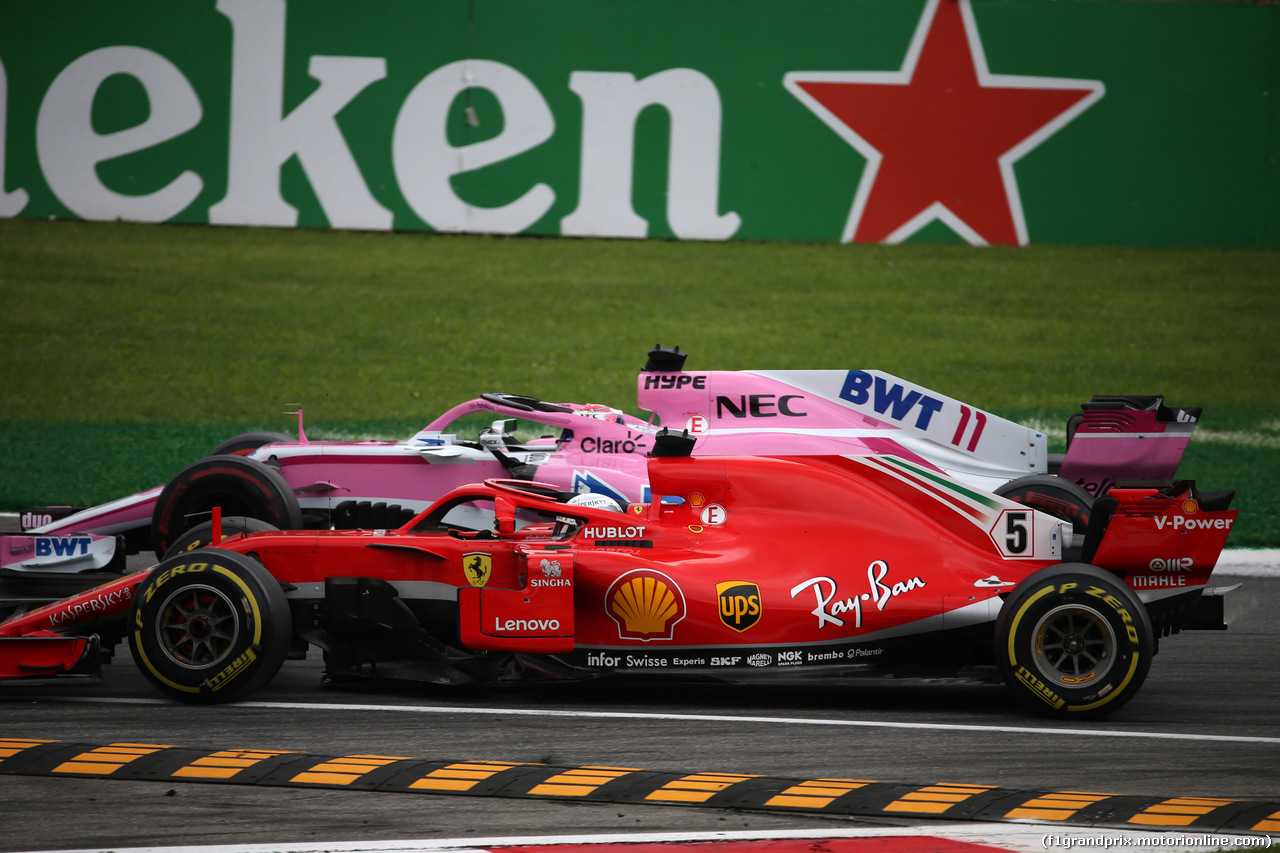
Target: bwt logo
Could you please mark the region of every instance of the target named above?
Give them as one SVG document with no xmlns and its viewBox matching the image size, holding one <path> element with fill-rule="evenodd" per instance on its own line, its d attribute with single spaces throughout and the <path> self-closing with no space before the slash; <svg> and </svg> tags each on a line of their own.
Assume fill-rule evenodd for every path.
<svg viewBox="0 0 1280 853">
<path fill-rule="evenodd" d="M 35 553 L 37 557 L 67 557 L 82 556 L 87 554 L 92 540 L 88 537 L 40 537 L 35 539 Z"/>
<path fill-rule="evenodd" d="M 889 384 L 885 377 L 873 375 L 862 370 L 851 370 L 848 374 L 839 396 L 859 406 L 871 403 L 876 414 L 887 415 L 894 421 L 903 422 L 914 409 L 919 409 L 915 421 L 915 428 L 927 431 L 932 415 L 942 410 L 943 402 L 918 390 L 907 391 L 902 384 Z"/>
</svg>

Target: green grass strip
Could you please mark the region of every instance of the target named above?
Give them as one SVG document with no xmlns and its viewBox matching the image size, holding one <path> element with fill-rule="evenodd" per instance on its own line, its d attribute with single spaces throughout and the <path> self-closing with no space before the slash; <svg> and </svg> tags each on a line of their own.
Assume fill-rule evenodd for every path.
<svg viewBox="0 0 1280 853">
<path fill-rule="evenodd" d="M 692 369 L 878 368 L 1012 419 L 1058 426 L 1092 394 L 1163 394 L 1172 406 L 1205 406 L 1205 419 L 1183 466 L 1209 489 L 1236 488 L 1241 516 L 1231 544 L 1280 545 L 1275 479 L 1280 400 L 1280 251 L 1253 250 L 1030 247 L 1014 249 L 940 245 L 860 246 L 829 244 L 588 240 L 0 220 L 0 288 L 8 322 L 0 341 L 0 510 L 42 503 L 94 503 L 163 481 L 223 438 L 248 428 L 293 431 L 288 404 L 302 403 L 309 424 L 350 437 L 373 433 L 403 439 L 449 407 L 487 390 L 526 394 L 549 400 L 608 403 L 635 412 L 635 376 L 654 343 L 685 348 Z"/>
</svg>

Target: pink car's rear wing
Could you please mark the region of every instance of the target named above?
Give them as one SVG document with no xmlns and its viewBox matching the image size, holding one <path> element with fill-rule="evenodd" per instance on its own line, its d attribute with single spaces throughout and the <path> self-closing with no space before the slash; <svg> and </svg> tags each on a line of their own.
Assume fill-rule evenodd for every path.
<svg viewBox="0 0 1280 853">
<path fill-rule="evenodd" d="M 638 405 L 658 416 L 662 425 L 698 436 L 697 455 L 787 455 L 843 453 L 862 455 L 894 454 L 990 490 L 1020 476 L 1048 473 L 1047 437 L 1042 433 L 892 375 L 874 370 L 750 371 L 683 371 L 683 353 L 660 349 L 651 354 L 650 363 L 638 379 Z"/>
<path fill-rule="evenodd" d="M 1157 396 L 1097 396 L 1081 406 L 1082 412 L 1072 417 L 1067 426 L 1068 447 L 1057 474 L 1082 486 L 1094 496 L 1102 495 L 1118 480 L 1172 480 L 1201 414 L 1202 408 L 1172 408 L 1164 405 L 1163 397 Z"/>
</svg>

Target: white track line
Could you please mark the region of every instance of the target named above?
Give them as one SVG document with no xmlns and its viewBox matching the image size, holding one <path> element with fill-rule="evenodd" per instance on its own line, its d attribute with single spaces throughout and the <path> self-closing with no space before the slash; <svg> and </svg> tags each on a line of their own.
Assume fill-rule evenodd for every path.
<svg viewBox="0 0 1280 853">
<path fill-rule="evenodd" d="M 1101 738 L 1120 738 L 1270 745 L 1280 745 L 1280 737 L 1272 737 L 1094 729 L 1082 729 L 934 723 L 921 721 L 905 722 L 721 715 L 502 708 L 357 704 L 341 703 L 306 703 L 245 701 L 236 703 L 233 707 L 297 711 L 385 712 L 411 714 L 449 714 L 551 717 L 582 719 L 623 719 L 649 721 L 744 723 L 790 726 L 811 726 L 865 728 L 889 728 L 976 733 L 1027 734 L 1035 736 L 1054 735 Z M 48 701 L 96 704 L 172 705 L 168 700 L 118 697 L 59 697 Z"/>
<path fill-rule="evenodd" d="M 625 844 L 687 844 L 713 842 L 867 838 L 920 838 L 920 851 L 930 850 L 928 840 L 941 838 L 1020 853 L 1032 853 L 1056 850 L 1070 851 L 1078 847 L 1124 850 L 1136 853 L 1203 853 L 1216 849 L 1242 847 L 1270 848 L 1272 839 L 1266 836 L 1234 836 L 1229 833 L 1163 832 L 1136 830 L 1112 830 L 1070 829 L 1066 827 L 973 823 L 954 825 L 924 825 L 888 828 L 787 830 L 579 835 L 339 842 L 314 841 L 303 843 L 120 848 L 108 847 L 48 852 L 53 853 L 240 853 L 452 853 L 500 851 L 502 847 Z M 582 853 L 591 853 L 588 845 Z"/>
<path fill-rule="evenodd" d="M 1215 569 L 1216 574 L 1249 577 L 1280 578 L 1280 549 L 1242 549 L 1227 549 L 1222 552 Z"/>
</svg>

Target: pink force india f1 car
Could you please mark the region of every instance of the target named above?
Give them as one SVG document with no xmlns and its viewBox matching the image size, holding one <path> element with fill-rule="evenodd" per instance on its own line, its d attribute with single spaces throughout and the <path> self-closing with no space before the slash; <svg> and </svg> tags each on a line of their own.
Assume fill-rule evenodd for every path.
<svg viewBox="0 0 1280 853">
<path fill-rule="evenodd" d="M 1082 534 L 1094 499 L 1118 480 L 1172 480 L 1200 414 L 1200 408 L 1166 408 L 1161 397 L 1094 396 L 1069 423 L 1065 458 L 1050 458 L 1045 434 L 877 370 L 758 371 L 685 371 L 683 351 L 657 346 L 638 376 L 638 405 L 653 416 L 646 422 L 607 406 L 549 403 L 529 397 L 490 392 L 451 409 L 404 441 L 309 441 L 300 422 L 297 441 L 279 433 L 251 433 L 231 439 L 160 487 L 82 511 L 43 507 L 23 513 L 23 534 L 0 537 L 0 575 L 9 578 L 123 571 L 125 555 L 152 547 L 159 559 L 175 548 L 204 544 L 183 535 L 218 507 L 252 531 L 264 523 L 279 529 L 396 528 L 453 487 L 490 478 L 538 479 L 568 491 L 604 494 L 624 504 L 649 500 L 645 457 L 660 426 L 687 430 L 698 439 L 698 455 L 889 454 L 1071 520 Z M 461 438 L 450 428 L 472 414 L 494 419 L 475 439 Z M 534 437 L 516 439 L 515 424 Z"/>
<path fill-rule="evenodd" d="M 202 703 L 239 700 L 266 684 L 286 661 L 320 649 L 329 683 L 384 679 L 442 685 L 637 678 L 677 681 L 854 683 L 868 677 L 955 677 L 1000 679 L 1029 706 L 1052 716 L 1088 719 L 1112 712 L 1133 698 L 1146 678 L 1159 638 L 1186 628 L 1223 626 L 1207 583 L 1236 516 L 1227 493 L 1203 494 L 1190 481 L 1113 487 L 1095 502 L 1083 537 L 1071 522 L 967 484 L 913 457 L 878 452 L 777 456 L 691 456 L 695 438 L 663 431 L 650 437 L 649 502 L 628 504 L 526 480 L 495 479 L 454 489 L 398 530 L 265 531 L 222 537 L 220 512 L 203 525 L 202 538 L 219 544 L 174 554 L 158 565 L 0 622 L 0 685 L 93 669 L 102 646 L 127 641 L 135 663 L 154 687 L 175 700 Z M 797 391 L 790 402 L 770 401 L 798 413 L 817 399 Z"/>
</svg>

